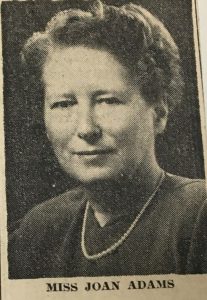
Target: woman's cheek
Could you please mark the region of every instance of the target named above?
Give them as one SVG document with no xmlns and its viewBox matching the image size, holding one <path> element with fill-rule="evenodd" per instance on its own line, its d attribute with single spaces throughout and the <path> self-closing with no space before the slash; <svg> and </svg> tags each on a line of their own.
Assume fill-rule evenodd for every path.
<svg viewBox="0 0 207 300">
<path fill-rule="evenodd" d="M 118 105 L 116 106 L 111 106 L 107 107 L 104 109 L 100 109 L 96 114 L 97 122 L 103 129 L 116 133 L 122 132 L 129 127 L 131 120 L 130 122 L 131 115 L 130 110 L 127 106 L 123 105 Z"/>
<path fill-rule="evenodd" d="M 70 138 L 71 134 L 72 136 L 74 132 L 76 127 L 76 123 L 74 117 L 72 116 L 68 116 L 57 114 L 49 114 L 51 115 L 45 117 L 45 123 L 48 135 L 53 139 L 58 140 L 60 140 Z"/>
</svg>

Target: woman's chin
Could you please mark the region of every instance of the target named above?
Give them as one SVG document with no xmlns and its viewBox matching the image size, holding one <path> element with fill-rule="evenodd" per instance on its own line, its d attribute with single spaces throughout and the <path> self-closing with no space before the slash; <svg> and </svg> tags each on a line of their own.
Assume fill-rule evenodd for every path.
<svg viewBox="0 0 207 300">
<path fill-rule="evenodd" d="M 96 168 L 98 169 L 93 169 L 85 170 L 81 172 L 78 172 L 77 168 L 74 172 L 66 172 L 68 173 L 75 179 L 81 183 L 86 185 L 91 184 L 102 181 L 114 181 L 118 180 L 119 177 L 120 179 L 120 173 L 116 170 L 112 170 L 108 168 Z"/>
</svg>

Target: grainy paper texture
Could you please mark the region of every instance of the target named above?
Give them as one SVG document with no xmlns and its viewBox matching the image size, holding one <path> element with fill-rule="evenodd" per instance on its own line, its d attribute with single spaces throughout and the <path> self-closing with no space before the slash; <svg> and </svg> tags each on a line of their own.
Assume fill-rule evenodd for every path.
<svg viewBox="0 0 207 300">
<path fill-rule="evenodd" d="M 4 174 L 1 184 L 3 199 L 1 207 L 1 273 L 2 299 L 101 299 L 107 297 L 111 299 L 152 299 L 205 299 L 207 291 L 207 219 L 206 206 L 205 159 L 206 138 L 204 122 L 205 117 L 200 65 L 196 1 L 170 1 L 135 0 L 132 4 L 128 1 L 69 1 L 5 1 L 1 2 L 2 76 L 3 103 L 1 112 L 2 122 L 1 148 L 2 152 L 1 166 Z"/>
</svg>

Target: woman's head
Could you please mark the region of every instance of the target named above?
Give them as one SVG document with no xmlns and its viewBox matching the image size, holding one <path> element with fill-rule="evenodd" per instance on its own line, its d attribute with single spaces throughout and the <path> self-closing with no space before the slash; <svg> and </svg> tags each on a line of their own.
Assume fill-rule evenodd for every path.
<svg viewBox="0 0 207 300">
<path fill-rule="evenodd" d="M 71 47 L 81 45 L 86 47 L 105 50 L 113 54 L 129 71 L 133 79 L 139 86 L 144 97 L 147 102 L 152 103 L 163 101 L 167 104 L 169 111 L 173 109 L 180 101 L 182 92 L 183 82 L 181 74 L 180 59 L 178 48 L 167 30 L 162 23 L 144 8 L 133 4 L 128 4 L 121 7 L 117 7 L 104 5 L 99 1 L 91 1 L 87 11 L 83 11 L 79 9 L 71 9 L 59 12 L 48 23 L 44 32 L 35 33 L 27 42 L 22 53 L 27 66 L 41 75 L 41 71 L 46 59 L 50 52 L 59 47 Z"/>
<path fill-rule="evenodd" d="M 156 135 L 164 130 L 166 124 L 168 111 L 174 106 L 178 99 L 173 97 L 178 94 L 179 60 L 178 49 L 169 34 L 160 22 L 142 8 L 131 4 L 118 8 L 103 5 L 97 0 L 94 5 L 86 12 L 78 10 L 69 10 L 61 12 L 54 17 L 48 24 L 45 32 L 34 35 L 28 42 L 23 53 L 24 59 L 41 78 L 44 88 L 45 107 L 44 111 L 45 123 L 49 138 L 59 161 L 65 171 L 80 181 L 87 183 L 98 180 L 117 179 L 124 175 L 132 176 L 137 171 L 146 175 L 152 168 L 156 168 L 156 162 L 154 150 L 154 143 Z"/>
</svg>

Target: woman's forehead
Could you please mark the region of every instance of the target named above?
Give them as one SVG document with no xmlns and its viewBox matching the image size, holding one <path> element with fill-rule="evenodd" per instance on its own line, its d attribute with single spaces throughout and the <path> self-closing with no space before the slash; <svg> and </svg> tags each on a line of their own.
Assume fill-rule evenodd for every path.
<svg viewBox="0 0 207 300">
<path fill-rule="evenodd" d="M 126 86 L 129 77 L 127 69 L 109 52 L 102 50 L 87 48 L 83 46 L 79 46 L 77 47 L 57 48 L 50 52 L 43 67 L 43 79 L 46 86 L 50 88 L 50 90 L 55 89 L 64 89 L 69 86 L 73 89 L 78 89 L 91 86 L 91 87 L 96 86 L 101 89 L 106 88 L 122 89 L 125 84 Z"/>
<path fill-rule="evenodd" d="M 60 63 L 73 65 L 71 64 L 91 63 L 93 66 L 95 62 L 99 62 L 101 66 L 111 64 L 113 64 L 117 66 L 120 65 L 121 67 L 121 63 L 119 63 L 118 58 L 108 50 L 83 45 L 71 46 L 67 46 L 61 47 L 57 45 L 58 46 L 51 46 L 48 52 L 48 53 L 45 64 L 47 66 L 50 62 L 51 61 L 54 63 L 60 64 Z"/>
</svg>

